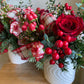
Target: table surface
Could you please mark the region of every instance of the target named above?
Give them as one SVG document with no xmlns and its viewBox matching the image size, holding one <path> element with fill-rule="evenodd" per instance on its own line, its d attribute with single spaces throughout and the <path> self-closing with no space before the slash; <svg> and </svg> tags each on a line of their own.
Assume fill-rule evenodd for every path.
<svg viewBox="0 0 84 84">
<path fill-rule="evenodd" d="M 34 64 L 32 63 L 33 64 L 29 63 L 26 63 L 18 65 L 13 64 L 9 62 L 10 63 L 5 64 L 0 71 L 0 84 L 49 84 L 45 79 L 43 73 L 43 71 L 39 70 L 36 69 Z"/>
</svg>

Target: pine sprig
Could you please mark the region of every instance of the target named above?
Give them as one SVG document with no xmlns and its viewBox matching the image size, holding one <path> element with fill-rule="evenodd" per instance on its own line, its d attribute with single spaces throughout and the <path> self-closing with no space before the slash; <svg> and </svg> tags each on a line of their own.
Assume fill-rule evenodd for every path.
<svg viewBox="0 0 84 84">
<path fill-rule="evenodd" d="M 43 63 L 39 61 L 37 62 L 36 63 L 36 67 L 39 69 L 43 69 Z"/>
</svg>

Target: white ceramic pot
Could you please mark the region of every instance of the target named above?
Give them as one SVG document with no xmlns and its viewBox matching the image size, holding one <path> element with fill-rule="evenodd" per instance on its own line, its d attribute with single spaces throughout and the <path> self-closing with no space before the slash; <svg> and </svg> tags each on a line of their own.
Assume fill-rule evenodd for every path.
<svg viewBox="0 0 84 84">
<path fill-rule="evenodd" d="M 70 59 L 65 60 L 69 62 L 69 63 L 67 67 L 68 71 L 63 71 L 59 68 L 57 64 L 54 65 L 50 65 L 49 63 L 49 59 L 45 61 L 44 66 L 44 75 L 47 81 L 51 84 L 72 84 L 72 82 L 73 82 L 75 78 L 75 73 L 76 71 L 77 70 L 73 69 L 73 64 L 72 64 Z"/>
<path fill-rule="evenodd" d="M 19 55 L 14 53 L 9 49 L 8 50 L 8 54 L 10 61 L 14 64 L 22 64 L 28 62 L 28 60 L 22 60 L 20 56 Z"/>
</svg>

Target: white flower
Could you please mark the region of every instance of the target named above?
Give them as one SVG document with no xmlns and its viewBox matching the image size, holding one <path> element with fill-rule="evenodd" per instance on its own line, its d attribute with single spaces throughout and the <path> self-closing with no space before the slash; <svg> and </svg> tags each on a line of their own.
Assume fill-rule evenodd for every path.
<svg viewBox="0 0 84 84">
<path fill-rule="evenodd" d="M 78 41 L 84 44 L 84 34 L 81 34 L 77 36 L 77 40 L 80 40 Z"/>
<path fill-rule="evenodd" d="M 83 38 L 84 36 L 84 34 L 80 34 L 82 35 L 78 35 L 77 38 L 78 40 L 84 40 Z"/>
</svg>

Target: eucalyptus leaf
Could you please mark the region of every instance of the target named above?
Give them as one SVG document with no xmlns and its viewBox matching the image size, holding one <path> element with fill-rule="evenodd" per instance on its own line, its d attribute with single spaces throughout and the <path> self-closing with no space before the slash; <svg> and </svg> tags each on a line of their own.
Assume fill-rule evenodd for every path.
<svg viewBox="0 0 84 84">
<path fill-rule="evenodd" d="M 84 7 L 82 7 L 80 8 L 84 10 Z"/>
<path fill-rule="evenodd" d="M 83 6 L 82 5 L 82 3 L 76 3 L 77 7 Z"/>
</svg>

